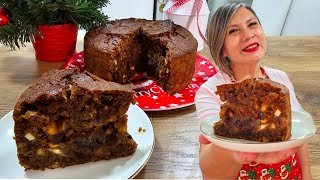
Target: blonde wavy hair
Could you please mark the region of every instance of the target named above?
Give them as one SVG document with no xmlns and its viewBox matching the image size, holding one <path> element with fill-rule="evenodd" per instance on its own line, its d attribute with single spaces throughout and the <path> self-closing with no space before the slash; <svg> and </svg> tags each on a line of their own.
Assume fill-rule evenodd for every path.
<svg viewBox="0 0 320 180">
<path fill-rule="evenodd" d="M 256 14 L 251 7 L 250 7 L 243 3 L 237 2 L 231 2 L 233 3 L 228 3 L 218 8 L 214 15 L 212 17 L 210 21 L 209 26 L 207 33 L 208 37 L 208 46 L 209 44 L 211 54 L 215 62 L 215 63 L 219 68 L 219 70 L 229 75 L 230 76 L 234 76 L 234 74 L 230 67 L 231 63 L 230 59 L 226 58 L 228 57 L 223 57 L 223 48 L 228 25 L 230 21 L 235 13 L 239 8 L 243 7 L 247 9 L 252 12 L 254 16 L 258 19 L 259 24 L 262 25 L 261 24 Z"/>
</svg>

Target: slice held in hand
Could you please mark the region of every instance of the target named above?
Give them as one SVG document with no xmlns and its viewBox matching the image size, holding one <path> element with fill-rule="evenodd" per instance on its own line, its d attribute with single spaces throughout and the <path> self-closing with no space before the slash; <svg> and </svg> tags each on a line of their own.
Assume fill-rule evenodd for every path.
<svg viewBox="0 0 320 180">
<path fill-rule="evenodd" d="M 221 107 L 220 114 L 220 121 L 215 123 L 214 124 L 214 134 L 225 137 L 243 139 L 264 142 L 285 141 L 291 136 L 291 111 L 289 91 L 286 87 L 281 84 L 268 79 L 258 78 L 245 80 L 239 83 L 221 85 L 217 87 L 216 93 L 224 103 Z"/>
<path fill-rule="evenodd" d="M 127 117 L 126 113 L 131 103 L 135 103 L 133 91 L 120 84 L 105 81 L 87 72 L 82 73 L 75 69 L 69 69 L 67 70 L 53 70 L 46 73 L 26 90 L 21 96 L 16 104 L 13 114 L 15 123 L 14 130 L 19 162 L 26 169 L 39 169 L 64 167 L 71 165 L 110 159 L 132 155 L 138 146 L 127 131 Z"/>
</svg>

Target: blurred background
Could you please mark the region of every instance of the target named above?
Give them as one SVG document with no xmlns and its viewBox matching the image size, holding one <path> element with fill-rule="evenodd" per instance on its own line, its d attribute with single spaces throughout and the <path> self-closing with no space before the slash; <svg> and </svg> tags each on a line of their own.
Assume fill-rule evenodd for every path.
<svg viewBox="0 0 320 180">
<path fill-rule="evenodd" d="M 320 0 L 236 0 L 239 2 L 244 2 L 253 8 L 256 12 L 261 22 L 267 36 L 287 36 L 320 35 L 320 25 L 319 21 L 320 13 Z M 162 19 L 163 15 L 160 10 L 168 0 L 141 0 L 137 1 L 125 0 L 110 0 L 110 4 L 102 10 L 112 19 L 116 19 L 132 17 L 150 19 Z M 206 0 L 210 10 L 209 20 L 218 7 L 224 4 L 235 0 Z"/>
<path fill-rule="evenodd" d="M 319 21 L 320 13 L 320 0 L 207 0 L 207 4 L 210 11 L 208 19 L 208 22 L 218 8 L 222 5 L 233 1 L 242 2 L 252 7 L 257 14 L 267 36 L 311 36 L 320 35 L 320 25 Z M 137 1 L 127 0 L 110 0 L 110 4 L 102 9 L 104 13 L 108 15 L 110 20 L 134 17 L 135 18 L 142 18 L 150 20 L 163 20 L 164 18 L 163 9 L 169 0 L 141 0 Z M 199 44 L 198 51 L 202 50 L 202 46 L 203 42 L 199 38 L 199 32 L 194 27 L 185 27 L 189 29 L 197 39 Z M 78 40 L 82 40 L 85 35 L 85 30 L 78 30 Z M 203 35 L 204 34 L 206 27 L 201 27 Z M 82 45 L 81 47 L 77 47 L 77 49 L 82 49 Z M 174 22 L 183 26 L 181 23 Z M 193 2 L 197 0 L 189 0 Z"/>
<path fill-rule="evenodd" d="M 237 0 L 243 2 L 249 5 L 254 9 L 258 16 L 260 20 L 265 32 L 267 36 L 290 36 L 313 35 L 320 35 L 320 25 L 319 21 L 320 13 L 320 0 Z M 232 1 L 230 0 L 208 0 L 208 4 L 211 11 L 210 15 L 213 15 L 216 9 L 223 4 Z"/>
</svg>

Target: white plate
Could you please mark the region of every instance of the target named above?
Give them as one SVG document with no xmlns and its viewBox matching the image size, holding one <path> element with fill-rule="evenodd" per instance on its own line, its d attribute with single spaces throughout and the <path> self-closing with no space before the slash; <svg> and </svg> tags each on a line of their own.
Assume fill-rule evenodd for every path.
<svg viewBox="0 0 320 180">
<path fill-rule="evenodd" d="M 88 179 L 98 178 L 111 179 L 125 179 L 132 178 L 144 167 L 151 155 L 154 145 L 154 132 L 150 120 L 143 110 L 136 105 L 131 105 L 128 111 L 128 131 L 131 135 L 138 145 L 136 152 L 132 156 L 121 158 L 105 161 L 101 161 L 65 167 L 66 168 L 49 169 L 42 171 L 29 170 L 25 172 L 23 167 L 19 165 L 17 157 L 16 145 L 13 139 L 14 134 L 13 131 L 13 127 L 14 123 L 12 117 L 12 111 L 5 116 L 0 121 L 0 178 L 13 178 L 17 179 L 28 178 L 39 178 L 43 179 L 50 178 L 50 179 L 61 178 L 65 179 L 70 178 L 79 179 L 83 178 Z M 139 127 L 146 130 L 145 132 L 138 132 Z"/>
<path fill-rule="evenodd" d="M 204 136 L 211 142 L 221 147 L 232 150 L 246 152 L 271 152 L 283 150 L 296 147 L 308 141 L 311 137 L 315 135 L 316 128 L 312 119 L 311 115 L 306 112 L 298 112 L 292 111 L 292 127 L 291 131 L 292 135 L 289 139 L 285 141 L 268 143 L 233 138 L 229 138 L 215 135 L 213 131 L 213 123 L 220 120 L 219 115 L 216 115 L 206 120 L 201 123 L 200 128 Z"/>
</svg>

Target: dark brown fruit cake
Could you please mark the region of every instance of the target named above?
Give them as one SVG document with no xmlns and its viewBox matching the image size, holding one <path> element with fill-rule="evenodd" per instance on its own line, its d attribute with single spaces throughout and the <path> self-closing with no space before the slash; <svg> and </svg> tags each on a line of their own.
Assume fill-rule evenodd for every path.
<svg viewBox="0 0 320 180">
<path fill-rule="evenodd" d="M 291 135 L 291 111 L 289 91 L 284 85 L 265 78 L 254 78 L 245 80 L 239 83 L 221 85 L 217 87 L 216 93 L 224 103 L 221 107 L 220 114 L 220 121 L 215 123 L 213 128 L 216 135 L 233 138 L 243 139 L 257 141 L 266 142 L 283 141 L 288 139 Z"/>
<path fill-rule="evenodd" d="M 132 155 L 138 146 L 127 131 L 127 117 L 126 113 L 131 103 L 135 103 L 133 91 L 119 84 L 106 81 L 94 75 L 87 72 L 81 73 L 76 69 L 69 69 L 67 70 L 53 70 L 46 73 L 28 88 L 24 92 L 19 99 L 14 109 L 13 116 L 15 122 L 14 129 L 18 158 L 20 163 L 26 170 L 30 169 L 41 170 L 68 166 L 70 165 L 109 159 Z"/>
<path fill-rule="evenodd" d="M 112 21 L 104 25 L 93 28 L 85 35 L 84 42 L 84 49 L 85 69 L 90 72 L 106 80 L 117 82 L 121 84 L 129 83 L 129 79 L 133 77 L 138 72 L 147 72 L 148 76 L 153 77 L 160 87 L 168 93 L 173 94 L 183 89 L 191 82 L 195 68 L 196 55 L 197 51 L 197 41 L 187 29 L 179 25 L 174 24 L 169 20 L 162 21 L 158 20 L 150 20 L 130 18 Z"/>
</svg>

